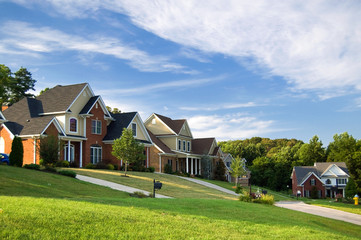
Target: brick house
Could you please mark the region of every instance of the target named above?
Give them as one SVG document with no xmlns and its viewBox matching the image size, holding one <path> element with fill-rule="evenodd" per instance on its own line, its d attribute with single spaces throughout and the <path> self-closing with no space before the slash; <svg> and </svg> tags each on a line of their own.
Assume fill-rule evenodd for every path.
<svg viewBox="0 0 361 240">
<path fill-rule="evenodd" d="M 22 137 L 24 149 L 24 164 L 35 163 L 39 163 L 40 158 L 37 149 L 40 137 L 51 135 L 58 136 L 61 142 L 60 159 L 75 163 L 78 167 L 83 167 L 90 163 L 95 164 L 102 161 L 115 164 L 119 164 L 118 160 L 111 155 L 111 145 L 114 140 L 120 137 L 124 128 L 131 129 L 136 139 L 145 144 L 146 163 L 149 163 L 149 149 L 152 145 L 151 140 L 138 113 L 129 113 L 111 114 L 107 109 L 101 97 L 95 95 L 87 82 L 86 83 L 63 86 L 58 85 L 35 98 L 24 98 L 3 111 L 0 117 L 0 152 L 10 153 L 11 149 L 12 139 L 16 136 Z"/>
<path fill-rule="evenodd" d="M 298 191 L 301 193 L 301 197 L 310 197 L 312 189 L 316 188 L 317 190 L 318 197 L 321 198 L 329 197 L 334 198 L 338 194 L 342 194 L 345 198 L 345 188 L 348 181 L 349 175 L 345 162 L 317 162 L 312 166 L 298 166 L 294 167 L 291 175 L 292 183 L 292 190 L 294 195 L 296 195 Z"/>
<path fill-rule="evenodd" d="M 201 175 L 205 167 L 201 165 L 206 163 L 213 167 L 208 170 L 212 176 L 216 165 L 217 164 L 223 164 L 222 158 L 223 156 L 222 152 L 218 146 L 215 138 L 193 138 L 190 128 L 186 119 L 180 119 L 174 120 L 168 117 L 163 116 L 159 114 L 153 113 L 145 122 L 144 124 L 154 145 L 150 150 L 150 164 L 155 168 L 157 172 L 164 172 L 164 168 L 166 164 L 171 165 L 173 171 L 177 171 L 190 174 L 191 175 Z"/>
</svg>

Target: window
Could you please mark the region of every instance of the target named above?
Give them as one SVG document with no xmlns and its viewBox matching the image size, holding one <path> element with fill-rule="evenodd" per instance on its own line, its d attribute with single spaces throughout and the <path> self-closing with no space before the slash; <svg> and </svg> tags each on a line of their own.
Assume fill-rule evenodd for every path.
<svg viewBox="0 0 361 240">
<path fill-rule="evenodd" d="M 347 180 L 345 179 L 336 179 L 337 186 L 338 185 L 343 185 L 347 184 Z"/>
<path fill-rule="evenodd" d="M 96 163 L 101 162 L 102 154 L 102 149 L 101 147 L 97 145 L 93 145 L 92 147 L 91 145 L 91 151 L 90 156 L 91 160 L 90 158 L 92 164 L 98 164 Z"/>
<path fill-rule="evenodd" d="M 181 140 L 178 140 L 178 150 L 181 151 Z"/>
<path fill-rule="evenodd" d="M 70 158 L 69 160 L 68 152 L 69 148 L 68 150 L 68 145 L 65 145 L 64 148 L 64 160 L 66 161 L 73 162 L 74 160 L 74 145 L 71 144 L 70 147 Z"/>
<path fill-rule="evenodd" d="M 132 132 L 134 137 L 138 136 L 137 135 L 137 127 L 136 123 L 132 123 Z"/>
<path fill-rule="evenodd" d="M 183 141 L 183 151 L 186 151 L 186 141 Z"/>
<path fill-rule="evenodd" d="M 156 119 L 154 119 L 156 118 L 152 119 L 152 124 L 155 125 L 156 123 Z"/>
<path fill-rule="evenodd" d="M 316 183 L 315 179 L 311 179 L 310 182 L 311 186 L 315 186 L 316 184 Z"/>
<path fill-rule="evenodd" d="M 305 190 L 304 193 L 305 198 L 306 197 L 310 197 L 310 191 L 309 190 Z"/>
<path fill-rule="evenodd" d="M 190 152 L 190 143 L 191 142 L 187 141 L 187 151 Z"/>
<path fill-rule="evenodd" d="M 99 120 L 92 120 L 92 134 L 101 134 L 101 121 Z"/>
<path fill-rule="evenodd" d="M 170 159 L 168 159 L 168 166 L 169 164 L 172 168 L 172 160 Z"/>
<path fill-rule="evenodd" d="M 70 132 L 77 132 L 77 119 L 75 118 L 70 118 L 69 122 L 70 120 L 70 126 L 69 128 Z"/>
<path fill-rule="evenodd" d="M 326 184 L 331 184 L 331 180 L 329 179 L 327 179 L 326 182 Z"/>
</svg>

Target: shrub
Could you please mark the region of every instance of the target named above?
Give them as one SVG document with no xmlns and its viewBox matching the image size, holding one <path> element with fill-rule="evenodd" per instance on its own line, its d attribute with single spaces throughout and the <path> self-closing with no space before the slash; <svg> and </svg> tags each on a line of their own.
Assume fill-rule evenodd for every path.
<svg viewBox="0 0 361 240">
<path fill-rule="evenodd" d="M 149 172 L 154 173 L 155 172 L 155 168 L 153 167 L 148 167 L 149 171 Z"/>
<path fill-rule="evenodd" d="M 112 170 L 114 170 L 114 165 L 110 164 L 107 164 L 107 169 Z"/>
<path fill-rule="evenodd" d="M 240 201 L 247 202 L 251 202 L 252 200 L 252 196 L 247 192 L 244 191 L 240 194 L 239 199 Z"/>
<path fill-rule="evenodd" d="M 313 186 L 311 189 L 310 193 L 310 197 L 313 199 L 317 199 L 318 197 L 318 190 L 316 186 Z"/>
<path fill-rule="evenodd" d="M 342 202 L 343 198 L 343 195 L 339 193 L 340 194 L 337 194 L 335 198 L 336 198 L 336 202 Z"/>
<path fill-rule="evenodd" d="M 23 167 L 27 169 L 40 170 L 40 165 L 36 164 L 25 164 Z"/>
<path fill-rule="evenodd" d="M 16 136 L 15 136 L 13 140 L 11 148 L 11 152 L 9 156 L 9 161 L 10 165 L 16 166 L 18 167 L 22 167 L 23 163 L 23 146 L 22 139 Z"/>
<path fill-rule="evenodd" d="M 61 161 L 57 161 L 55 165 L 57 167 L 69 167 L 69 165 L 70 165 L 68 161 L 60 160 Z"/>
<path fill-rule="evenodd" d="M 116 164 L 112 165 L 114 166 L 114 170 L 118 170 L 118 165 Z"/>
<path fill-rule="evenodd" d="M 55 168 L 50 165 L 46 165 L 44 171 L 56 173 L 57 171 Z"/>
<path fill-rule="evenodd" d="M 59 144 L 58 137 L 51 135 L 48 136 L 43 138 L 40 138 L 39 142 L 38 151 L 40 156 L 43 160 L 42 164 L 43 163 L 45 165 L 53 164 L 57 162 L 59 158 L 59 154 L 58 156 L 59 150 Z"/>
<path fill-rule="evenodd" d="M 169 164 L 165 164 L 164 168 L 164 172 L 170 174 L 172 174 L 172 166 Z"/>
<path fill-rule="evenodd" d="M 76 177 L 76 173 L 74 171 L 66 170 L 62 170 L 58 172 L 58 173 L 62 175 L 71 177 L 75 178 Z"/>
<path fill-rule="evenodd" d="M 258 198 L 252 200 L 252 202 L 257 203 L 266 204 L 273 205 L 275 201 L 274 200 L 274 196 L 272 195 L 267 194 L 269 195 L 260 194 L 262 195 Z"/>
<path fill-rule="evenodd" d="M 103 162 L 98 162 L 95 166 L 96 169 L 108 169 L 107 166 L 107 164 Z"/>
<path fill-rule="evenodd" d="M 71 161 L 69 164 L 69 167 L 74 168 L 78 168 L 79 167 L 77 163 L 75 161 Z"/>
<path fill-rule="evenodd" d="M 238 194 L 242 192 L 243 190 L 241 186 L 237 186 L 235 190 L 235 193 L 239 193 Z"/>
<path fill-rule="evenodd" d="M 131 169 L 131 171 L 145 172 L 145 168 L 146 169 L 143 164 L 142 164 L 138 162 L 136 163 L 135 163 L 130 166 L 129 165 L 129 169 Z"/>
<path fill-rule="evenodd" d="M 352 177 L 351 176 L 348 180 L 345 190 L 345 194 L 346 198 L 352 199 L 357 193 L 357 188 L 355 183 Z"/>
<path fill-rule="evenodd" d="M 140 198 L 144 198 L 148 197 L 146 194 L 140 191 L 135 191 L 134 193 L 130 194 L 131 196 Z"/>
<path fill-rule="evenodd" d="M 88 163 L 85 167 L 85 168 L 90 169 L 95 169 L 95 165 L 91 163 Z"/>
</svg>

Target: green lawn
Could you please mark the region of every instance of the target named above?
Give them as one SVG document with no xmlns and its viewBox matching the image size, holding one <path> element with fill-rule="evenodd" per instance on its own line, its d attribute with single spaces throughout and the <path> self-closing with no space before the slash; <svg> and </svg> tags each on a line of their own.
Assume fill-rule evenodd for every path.
<svg viewBox="0 0 361 240">
<path fill-rule="evenodd" d="M 171 199 L 133 198 L 123 193 L 107 188 L 84 183 L 68 177 L 31 170 L 4 166 L 0 166 L 0 207 L 3 211 L 0 215 L 0 239 L 361 239 L 361 226 L 271 206 L 223 199 L 199 199 L 183 198 Z M 178 191 L 185 191 L 182 187 Z"/>
<path fill-rule="evenodd" d="M 151 173 L 147 172 L 135 172 L 131 171 L 126 174 L 130 177 L 123 177 L 124 173 L 119 171 L 109 170 L 75 169 L 70 169 L 82 175 L 98 178 L 109 181 L 144 190 L 151 192 L 153 188 L 153 179 L 160 180 L 163 184 L 162 189 L 157 191 L 157 193 L 177 198 L 196 198 L 200 199 L 204 198 L 217 199 L 231 199 L 236 200 L 236 196 L 228 194 L 182 179 L 174 175 L 164 174 Z"/>
</svg>

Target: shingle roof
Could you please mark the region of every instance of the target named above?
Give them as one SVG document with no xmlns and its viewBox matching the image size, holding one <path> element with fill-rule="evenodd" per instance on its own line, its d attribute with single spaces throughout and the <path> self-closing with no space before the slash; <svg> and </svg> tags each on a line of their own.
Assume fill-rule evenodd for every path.
<svg viewBox="0 0 361 240">
<path fill-rule="evenodd" d="M 335 164 L 337 166 L 346 173 L 349 174 L 347 167 L 345 162 L 316 162 L 315 165 L 316 169 L 318 170 L 320 175 L 331 165 Z"/>
<path fill-rule="evenodd" d="M 193 139 L 192 142 L 192 153 L 202 155 L 206 154 L 208 155 L 210 151 L 212 145 L 215 139 L 216 138 L 199 138 L 197 139 Z"/>
<path fill-rule="evenodd" d="M 173 153 L 173 151 L 160 140 L 153 134 L 147 129 L 149 135 L 153 143 L 157 146 L 165 153 Z"/>
<path fill-rule="evenodd" d="M 163 116 L 159 114 L 153 113 L 159 118 L 170 128 L 177 134 L 179 134 L 186 120 L 184 119 L 174 120 L 168 117 Z"/>
<path fill-rule="evenodd" d="M 314 173 L 318 176 L 319 176 L 317 171 L 315 167 L 313 166 L 297 166 L 295 167 L 294 167 L 296 175 L 297 183 L 298 184 L 300 184 L 310 171 Z"/>
<path fill-rule="evenodd" d="M 42 101 L 43 105 L 43 112 L 46 113 L 59 112 L 63 112 L 67 110 L 76 98 L 81 92 L 87 84 L 88 83 L 80 83 L 82 84 L 77 84 L 64 86 L 58 85 L 48 90 L 36 98 L 41 101 Z"/>
<path fill-rule="evenodd" d="M 92 97 L 91 97 L 87 103 L 80 112 L 79 114 L 88 114 L 95 103 L 99 98 L 101 96 L 94 96 Z"/>
<path fill-rule="evenodd" d="M 124 128 L 127 128 L 137 113 L 138 112 L 130 112 L 128 113 L 122 113 L 112 114 L 112 116 L 115 120 L 116 121 L 112 121 L 107 128 L 107 134 L 104 138 L 103 140 L 114 140 L 120 137 L 121 137 L 122 133 Z"/>
</svg>

